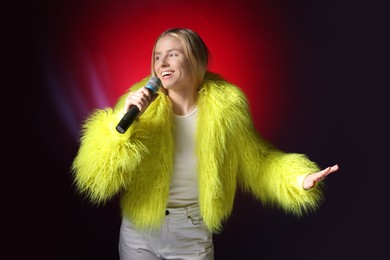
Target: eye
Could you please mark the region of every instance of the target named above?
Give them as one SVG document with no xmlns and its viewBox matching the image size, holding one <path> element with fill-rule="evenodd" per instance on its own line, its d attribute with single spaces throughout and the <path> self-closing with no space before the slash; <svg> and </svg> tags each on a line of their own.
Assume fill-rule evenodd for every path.
<svg viewBox="0 0 390 260">
<path fill-rule="evenodd" d="M 157 61 L 161 58 L 159 56 L 155 56 L 155 61 Z"/>
</svg>

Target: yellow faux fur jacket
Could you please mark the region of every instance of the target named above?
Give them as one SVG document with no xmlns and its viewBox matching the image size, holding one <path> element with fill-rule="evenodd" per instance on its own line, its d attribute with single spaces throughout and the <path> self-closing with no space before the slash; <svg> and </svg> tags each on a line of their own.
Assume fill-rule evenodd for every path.
<svg viewBox="0 0 390 260">
<path fill-rule="evenodd" d="M 216 74 L 208 73 L 200 89 L 198 97 L 198 120 L 196 132 L 196 153 L 198 160 L 199 204 L 205 226 L 212 232 L 220 231 L 223 223 L 231 214 L 235 195 L 237 188 L 250 192 L 264 204 L 278 206 L 285 211 L 299 216 L 318 207 L 322 199 L 322 184 L 308 190 L 302 189 L 302 180 L 308 174 L 319 170 L 318 165 L 302 154 L 282 152 L 263 140 L 254 127 L 245 95 L 238 87 L 227 82 Z M 80 147 L 72 165 L 75 187 L 81 193 L 86 195 L 93 203 L 101 204 L 120 193 L 122 216 L 130 219 L 135 226 L 141 229 L 157 229 L 164 221 L 173 164 L 174 147 L 172 129 L 173 124 L 172 109 L 169 97 L 159 91 L 158 97 L 150 106 L 130 127 L 124 134 L 118 133 L 115 128 L 120 119 L 127 93 L 122 96 L 114 108 L 96 109 L 83 124 L 80 139 Z M 146 85 L 149 76 L 128 89 L 132 91 Z"/>
</svg>

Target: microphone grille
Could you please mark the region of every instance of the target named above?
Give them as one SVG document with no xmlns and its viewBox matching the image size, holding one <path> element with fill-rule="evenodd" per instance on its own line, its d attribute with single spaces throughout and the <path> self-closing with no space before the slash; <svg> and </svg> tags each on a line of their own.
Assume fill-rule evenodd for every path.
<svg viewBox="0 0 390 260">
<path fill-rule="evenodd" d="M 150 78 L 148 82 L 146 87 L 147 87 L 152 90 L 154 94 L 158 91 L 162 84 L 160 79 L 157 77 L 153 77 L 151 78 Z"/>
</svg>

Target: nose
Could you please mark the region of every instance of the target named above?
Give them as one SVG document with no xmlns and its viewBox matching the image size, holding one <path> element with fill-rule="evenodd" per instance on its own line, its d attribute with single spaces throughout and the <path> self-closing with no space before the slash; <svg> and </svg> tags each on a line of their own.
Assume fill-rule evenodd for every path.
<svg viewBox="0 0 390 260">
<path fill-rule="evenodd" d="M 167 56 L 163 56 L 164 57 L 161 57 L 159 66 L 160 64 L 161 67 L 165 67 L 169 65 L 168 61 L 167 60 Z"/>
</svg>

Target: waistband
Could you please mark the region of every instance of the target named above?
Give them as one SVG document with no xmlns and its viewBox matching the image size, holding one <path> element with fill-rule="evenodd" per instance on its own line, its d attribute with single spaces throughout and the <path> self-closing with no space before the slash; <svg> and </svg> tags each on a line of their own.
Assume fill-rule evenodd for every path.
<svg viewBox="0 0 390 260">
<path fill-rule="evenodd" d="M 174 208 L 167 208 L 166 210 L 166 214 L 167 218 L 169 216 L 186 217 L 190 216 L 194 214 L 199 214 L 200 211 L 199 204 L 195 204 L 186 207 Z"/>
</svg>

